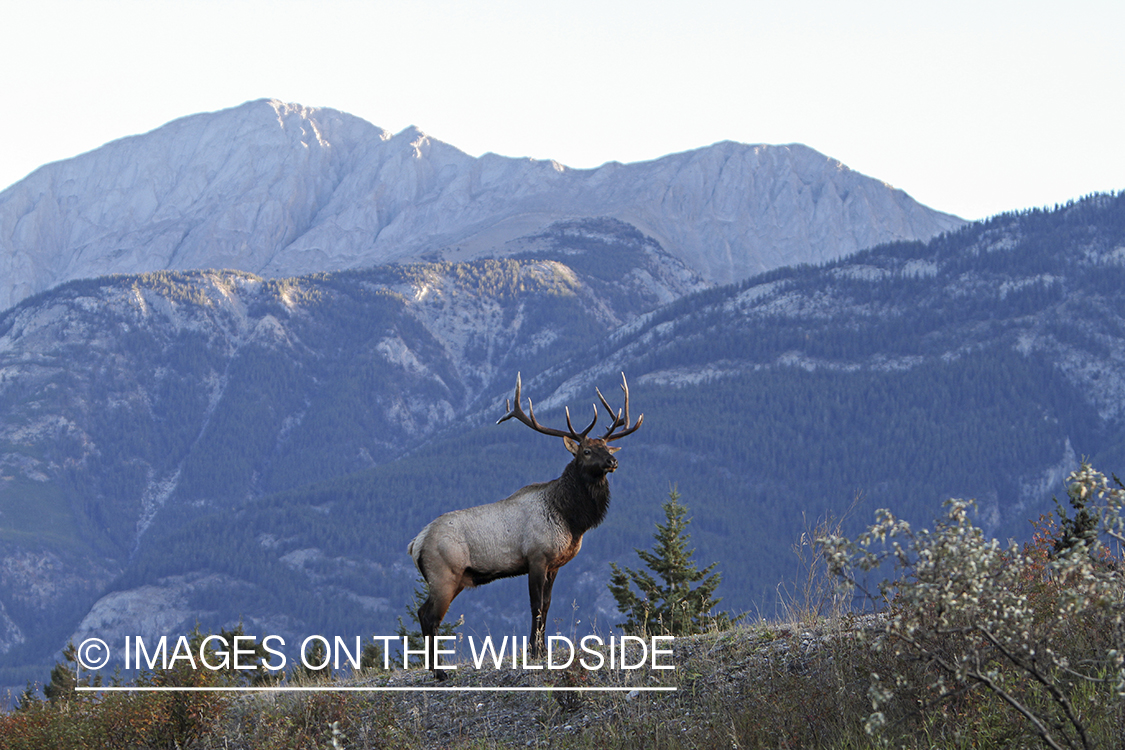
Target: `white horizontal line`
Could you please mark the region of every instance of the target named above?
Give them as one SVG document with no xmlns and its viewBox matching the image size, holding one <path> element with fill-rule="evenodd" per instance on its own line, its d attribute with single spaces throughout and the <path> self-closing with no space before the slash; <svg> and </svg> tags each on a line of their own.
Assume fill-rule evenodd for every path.
<svg viewBox="0 0 1125 750">
<path fill-rule="evenodd" d="M 516 686 L 512 687 L 434 686 L 411 687 L 379 686 L 364 687 L 360 686 L 284 686 L 264 687 L 242 686 L 142 686 L 138 687 L 122 686 L 80 686 L 73 688 L 77 691 L 91 692 L 356 692 L 565 692 L 674 692 L 679 689 L 673 686 L 651 687 L 530 687 Z"/>
</svg>

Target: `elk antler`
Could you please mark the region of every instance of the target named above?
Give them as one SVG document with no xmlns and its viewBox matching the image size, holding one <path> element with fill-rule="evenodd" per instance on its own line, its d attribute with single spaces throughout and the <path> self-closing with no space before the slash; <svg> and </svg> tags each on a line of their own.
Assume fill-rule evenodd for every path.
<svg viewBox="0 0 1125 750">
<path fill-rule="evenodd" d="M 615 413 L 599 390 L 596 388 L 597 394 L 603 406 L 609 413 L 613 421 L 603 438 L 607 442 L 626 436 L 636 431 L 643 422 L 644 417 L 643 413 L 632 427 L 628 426 L 630 421 L 629 410 L 629 392 L 624 373 L 622 373 L 622 388 L 625 397 L 623 411 L 619 410 Z M 614 430 L 620 427 L 627 427 L 624 431 L 614 434 Z"/>
<path fill-rule="evenodd" d="M 521 379 L 518 373 L 515 391 L 515 404 L 513 408 L 510 401 L 506 401 L 506 408 L 510 409 L 507 415 L 498 420 L 497 425 L 513 417 L 536 431 L 546 435 L 560 437 L 569 438 L 579 442 L 585 438 L 595 425 L 598 417 L 597 406 L 594 406 L 594 420 L 580 433 L 575 431 L 571 423 L 568 406 L 566 409 L 567 431 L 559 430 L 542 426 L 535 420 L 533 405 L 530 398 L 528 399 L 529 405 L 528 413 L 524 413 L 521 404 Z"/>
</svg>

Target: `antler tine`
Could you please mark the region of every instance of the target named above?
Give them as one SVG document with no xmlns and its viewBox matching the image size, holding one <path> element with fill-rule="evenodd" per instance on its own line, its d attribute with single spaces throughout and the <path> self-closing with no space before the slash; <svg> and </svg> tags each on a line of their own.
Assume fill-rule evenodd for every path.
<svg viewBox="0 0 1125 750">
<path fill-rule="evenodd" d="M 593 418 L 591 422 L 580 434 L 582 438 L 586 438 L 589 433 L 597 423 L 598 415 L 597 405 L 593 403 L 593 412 L 594 410 Z"/>
<path fill-rule="evenodd" d="M 499 419 L 496 424 L 499 424 L 513 417 L 519 418 L 519 414 L 523 412 L 520 406 L 521 400 L 521 374 L 517 372 L 517 377 L 515 391 L 515 398 L 516 406 L 513 410 L 510 399 L 506 399 L 506 409 L 508 412 L 505 416 Z"/>
<path fill-rule="evenodd" d="M 622 375 L 622 389 L 624 393 L 624 403 L 623 410 L 619 410 L 612 426 L 603 439 L 607 442 L 618 439 L 633 433 L 643 424 L 644 414 L 640 415 L 636 423 L 631 427 L 628 426 L 630 421 L 629 410 L 629 393 L 627 381 L 623 372 Z M 614 435 L 614 430 L 622 426 L 627 428 L 623 431 Z M 605 401 L 603 397 L 603 405 Z"/>
<path fill-rule="evenodd" d="M 624 373 L 622 371 L 622 383 L 621 387 L 624 393 L 625 399 L 624 406 L 626 423 L 629 421 L 629 391 L 627 381 Z"/>
<path fill-rule="evenodd" d="M 621 415 L 621 410 L 614 411 L 600 391 L 596 387 L 596 391 L 602 405 L 609 414 L 611 419 L 611 423 L 605 435 L 608 436 L 617 428 L 625 424 L 622 420 Z"/>
<path fill-rule="evenodd" d="M 595 391 L 602 405 L 608 413 L 611 419 L 617 420 L 620 416 L 620 411 L 615 412 L 598 388 L 596 386 Z"/>
</svg>

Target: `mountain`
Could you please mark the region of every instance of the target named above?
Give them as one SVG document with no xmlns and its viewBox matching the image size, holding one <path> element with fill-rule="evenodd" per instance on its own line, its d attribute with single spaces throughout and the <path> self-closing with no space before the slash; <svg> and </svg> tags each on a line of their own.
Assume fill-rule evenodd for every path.
<svg viewBox="0 0 1125 750">
<path fill-rule="evenodd" d="M 1052 210 L 1009 213 L 924 241 L 885 244 L 829 263 L 778 269 L 732 285 L 711 287 L 652 238 L 613 218 L 573 220 L 519 239 L 520 253 L 511 258 L 408 264 L 273 280 L 238 271 L 159 272 L 70 282 L 25 300 L 0 317 L 0 683 L 18 685 L 38 675 L 68 637 L 151 635 L 244 622 L 252 633 L 390 634 L 405 611 L 417 577 L 404 544 L 438 512 L 502 498 L 524 484 L 556 477 L 568 458 L 561 445 L 512 423 L 497 426 L 518 371 L 543 423 L 559 424 L 563 404 L 582 412 L 598 387 L 611 398 L 623 370 L 645 427 L 622 442 L 610 511 L 555 586 L 556 628 L 617 622 L 607 590 L 608 560 L 636 566 L 632 548 L 649 546 L 662 499 L 675 484 L 690 510 L 698 560 L 718 563 L 724 607 L 768 613 L 795 570 L 791 547 L 817 518 L 842 516 L 853 531 L 882 506 L 925 525 L 949 496 L 976 497 L 984 526 L 1001 537 L 1023 537 L 1082 455 L 1118 474 L 1125 459 L 1125 194 L 1095 196 Z M 514 578 L 464 594 L 454 605 L 477 633 L 526 631 L 526 585 Z"/>
<path fill-rule="evenodd" d="M 519 369 L 534 373 L 565 360 L 639 315 L 708 285 L 652 241 L 620 222 L 606 219 L 565 222 L 526 240 L 520 258 L 393 266 L 272 281 L 238 271 L 163 272 L 75 281 L 23 301 L 0 318 L 0 652 L 23 646 L 34 649 L 66 636 L 39 626 L 45 620 L 67 627 L 129 569 L 154 529 L 166 531 L 201 513 L 237 511 L 248 499 L 355 472 L 396 459 L 466 414 Z"/>
<path fill-rule="evenodd" d="M 879 243 L 899 239 L 925 239 L 960 225 L 960 219 L 921 206 L 904 193 L 803 146 L 746 145 L 728 142 L 643 163 L 609 163 L 596 169 L 574 170 L 554 162 L 486 155 L 476 159 L 411 127 L 394 135 L 346 113 L 263 100 L 222 111 L 185 117 L 144 135 L 124 138 L 72 159 L 47 165 L 0 193 L 0 309 L 68 280 L 120 273 L 225 268 L 276 278 L 422 259 L 458 261 L 520 253 L 519 240 L 566 220 L 608 216 L 632 225 L 711 283 L 728 283 L 781 265 L 825 261 Z"/>
<path fill-rule="evenodd" d="M 624 368 L 652 404 L 691 410 L 691 424 L 669 426 L 672 444 L 689 446 L 699 462 L 737 469 L 746 490 L 774 498 L 795 490 L 806 504 L 848 485 L 862 491 L 866 503 L 908 511 L 927 522 L 936 502 L 952 496 L 976 496 L 988 532 L 1020 536 L 1067 471 L 1083 456 L 1113 468 L 1125 458 L 1125 194 L 1095 196 L 1060 207 L 1001 215 L 928 241 L 879 246 L 824 265 L 778 269 L 737 284 L 690 295 L 625 325 L 556 374 L 556 390 L 543 404 L 567 401 Z"/>
</svg>

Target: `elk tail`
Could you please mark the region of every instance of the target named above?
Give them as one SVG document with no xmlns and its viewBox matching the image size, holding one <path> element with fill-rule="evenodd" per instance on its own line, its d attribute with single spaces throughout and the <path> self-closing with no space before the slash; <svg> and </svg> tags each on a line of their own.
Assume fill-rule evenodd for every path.
<svg viewBox="0 0 1125 750">
<path fill-rule="evenodd" d="M 427 526 L 408 544 L 407 551 L 414 561 L 417 568 L 424 578 L 425 574 L 421 558 L 423 547 L 431 525 L 427 523 Z"/>
</svg>

